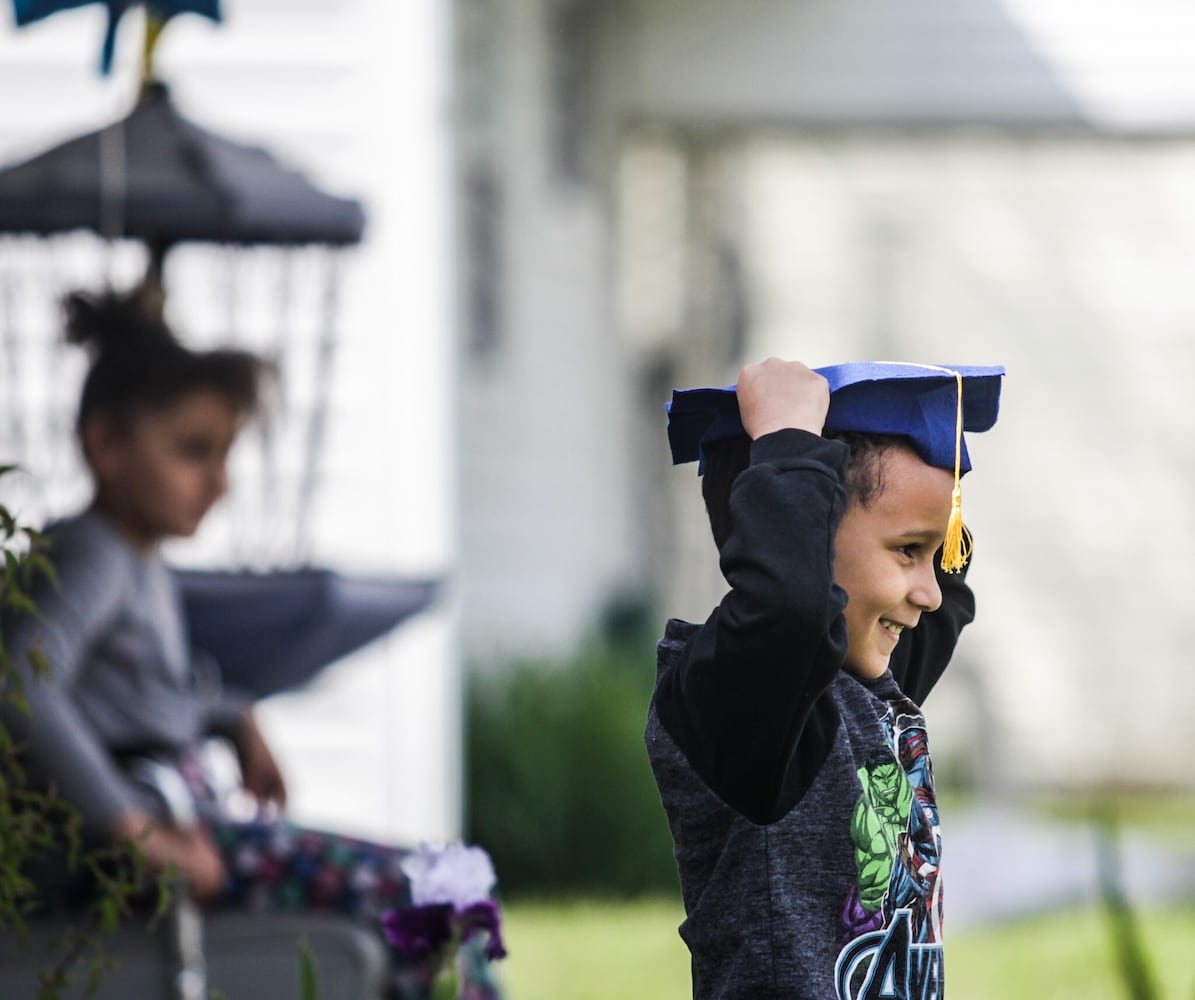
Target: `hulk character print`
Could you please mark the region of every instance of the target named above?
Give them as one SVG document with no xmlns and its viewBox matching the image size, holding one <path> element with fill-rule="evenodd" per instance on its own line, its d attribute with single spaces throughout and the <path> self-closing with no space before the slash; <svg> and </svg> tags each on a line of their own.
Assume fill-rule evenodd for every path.
<svg viewBox="0 0 1195 1000">
<path fill-rule="evenodd" d="M 882 721 L 889 742 L 877 748 L 858 773 L 863 790 L 853 812 L 850 833 L 854 848 L 857 877 L 844 904 L 840 920 L 840 953 L 836 970 L 839 1000 L 870 1000 L 874 998 L 940 998 L 942 994 L 941 931 L 941 896 L 938 876 L 941 838 L 924 718 L 912 701 L 891 702 Z"/>
</svg>

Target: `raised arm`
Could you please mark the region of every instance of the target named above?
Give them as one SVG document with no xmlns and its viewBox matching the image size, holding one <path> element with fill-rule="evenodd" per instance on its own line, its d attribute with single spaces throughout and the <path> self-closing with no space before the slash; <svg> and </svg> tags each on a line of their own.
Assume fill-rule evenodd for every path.
<svg viewBox="0 0 1195 1000">
<path fill-rule="evenodd" d="M 833 579 L 834 537 L 845 507 L 842 479 L 847 453 L 845 445 L 818 437 L 828 400 L 824 381 L 803 367 L 769 362 L 745 370 L 738 386 L 744 426 L 753 437 L 750 466 L 738 476 L 731 494 L 732 530 L 721 551 L 721 566 L 731 590 L 691 641 L 679 666 L 661 681 L 655 700 L 660 719 L 707 785 L 754 822 L 768 822 L 782 815 L 797 799 L 829 749 L 837 719 L 830 701 L 819 697 L 834 678 L 845 656 L 844 595 Z"/>
</svg>

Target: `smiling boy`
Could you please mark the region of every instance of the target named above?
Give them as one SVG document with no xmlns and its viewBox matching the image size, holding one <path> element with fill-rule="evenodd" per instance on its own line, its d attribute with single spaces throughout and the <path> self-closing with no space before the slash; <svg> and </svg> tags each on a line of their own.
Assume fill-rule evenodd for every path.
<svg viewBox="0 0 1195 1000">
<path fill-rule="evenodd" d="M 959 476 L 970 467 L 962 432 L 988 429 L 996 419 L 1002 370 L 878 364 L 840 366 L 815 372 L 800 364 L 773 359 L 743 368 L 735 389 L 675 393 L 668 423 L 674 462 L 700 460 L 703 492 L 729 593 L 701 626 L 672 619 L 659 646 L 658 676 L 645 733 L 649 755 L 672 831 L 686 912 L 680 933 L 691 950 L 694 997 L 800 1000 L 942 997 L 940 829 L 921 703 L 944 669 L 975 604 L 960 571 L 969 554 L 969 537 L 961 527 Z"/>
</svg>

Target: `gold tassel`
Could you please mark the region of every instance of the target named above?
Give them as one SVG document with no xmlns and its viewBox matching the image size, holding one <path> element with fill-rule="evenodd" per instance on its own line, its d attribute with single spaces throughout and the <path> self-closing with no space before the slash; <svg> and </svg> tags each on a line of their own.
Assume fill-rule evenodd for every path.
<svg viewBox="0 0 1195 1000">
<path fill-rule="evenodd" d="M 960 372 L 952 372 L 956 377 L 958 397 L 956 415 L 956 438 L 954 480 L 951 506 L 940 565 L 944 571 L 952 573 L 960 572 L 965 566 L 970 556 L 972 548 L 971 534 L 964 523 L 961 512 L 961 458 L 963 423 L 963 378 Z"/>
<path fill-rule="evenodd" d="M 913 367 L 920 367 L 954 376 L 957 386 L 956 429 L 954 480 L 951 509 L 948 521 L 940 566 L 945 572 L 958 573 L 966 566 L 972 551 L 972 536 L 963 521 L 961 511 L 961 459 L 963 432 L 963 376 L 960 372 L 944 367 L 929 365 L 918 365 L 914 363 Z M 877 364 L 910 365 L 910 363 L 883 361 Z"/>
<path fill-rule="evenodd" d="M 941 569 L 951 573 L 960 572 L 965 566 L 971 554 L 972 539 L 969 531 L 963 521 L 961 513 L 961 487 L 956 485 L 952 494 L 952 505 L 943 546 Z"/>
</svg>

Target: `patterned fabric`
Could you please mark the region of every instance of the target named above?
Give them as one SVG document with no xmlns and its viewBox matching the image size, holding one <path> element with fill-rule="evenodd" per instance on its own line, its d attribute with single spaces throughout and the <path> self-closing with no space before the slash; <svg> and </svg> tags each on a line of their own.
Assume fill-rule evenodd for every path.
<svg viewBox="0 0 1195 1000">
<path fill-rule="evenodd" d="M 211 824 L 212 836 L 225 861 L 229 879 L 218 904 L 254 912 L 318 910 L 372 919 L 379 917 L 383 909 L 409 903 L 409 891 L 399 866 L 403 851 L 335 834 L 307 830 L 285 821 L 232 823 L 219 821 Z"/>
<path fill-rule="evenodd" d="M 319 912 L 344 914 L 378 929 L 381 911 L 410 904 L 409 882 L 399 866 L 407 851 L 338 834 L 306 829 L 285 821 L 232 822 L 217 820 L 207 824 L 229 872 L 227 885 L 215 906 L 257 913 L 282 912 Z M 462 960 L 464 1000 L 499 1000 L 501 995 L 484 952 L 484 942 L 476 938 L 463 948 Z M 432 969 L 427 963 L 412 963 L 390 949 L 393 967 L 391 996 L 396 1000 L 422 1000 L 430 996 Z"/>
<path fill-rule="evenodd" d="M 226 868 L 227 882 L 214 907 L 256 913 L 334 912 L 357 920 L 380 934 L 380 916 L 384 910 L 400 908 L 411 903 L 410 884 L 400 865 L 408 850 L 339 834 L 305 828 L 284 820 L 232 821 L 221 815 L 198 753 L 186 753 L 178 762 L 178 768 L 192 793 Z M 463 1000 L 500 1000 L 501 996 L 481 939 L 473 939 L 462 950 L 461 963 Z M 423 1000 L 430 997 L 433 969 L 428 962 L 412 962 L 388 947 L 392 965 L 391 1000 Z"/>
</svg>

